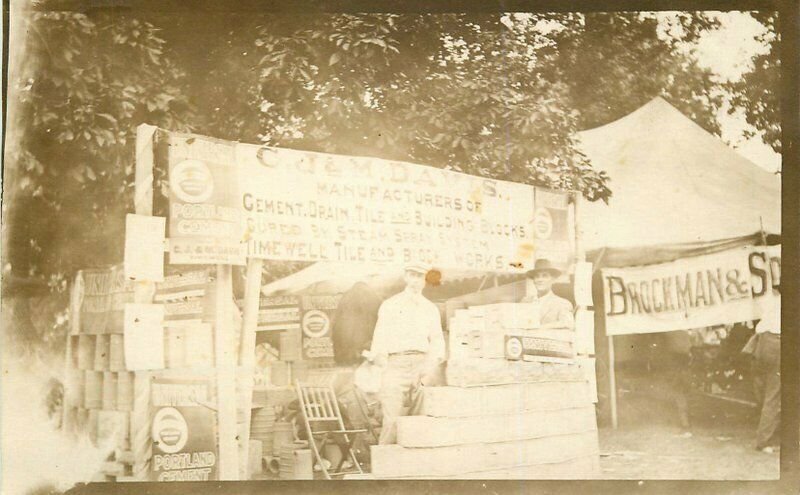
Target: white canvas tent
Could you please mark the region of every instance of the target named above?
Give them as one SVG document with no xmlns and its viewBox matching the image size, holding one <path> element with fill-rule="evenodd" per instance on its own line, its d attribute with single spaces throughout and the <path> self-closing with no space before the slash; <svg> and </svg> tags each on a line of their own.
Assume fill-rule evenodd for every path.
<svg viewBox="0 0 800 495">
<path fill-rule="evenodd" d="M 660 97 L 656 97 L 629 115 L 606 125 L 579 133 L 580 148 L 590 159 L 595 168 L 606 172 L 610 178 L 609 186 L 613 194 L 607 206 L 604 202 L 584 202 L 579 214 L 583 244 L 588 251 L 603 249 L 619 251 L 644 246 L 672 246 L 677 253 L 682 245 L 688 249 L 702 248 L 718 241 L 749 236 L 762 230 L 771 234 L 779 234 L 781 230 L 780 207 L 780 177 L 759 167 L 737 153 L 718 138 L 707 132 Z M 657 253 L 638 250 L 642 255 L 628 260 L 630 264 L 645 264 L 665 260 L 653 260 Z"/>
<path fill-rule="evenodd" d="M 582 241 L 596 269 L 605 266 L 631 266 L 653 264 L 728 249 L 739 245 L 762 242 L 765 236 L 779 235 L 781 231 L 781 188 L 779 176 L 763 169 L 741 156 L 719 139 L 707 132 L 660 97 L 656 97 L 629 115 L 606 125 L 579 133 L 580 148 L 589 158 L 595 168 L 606 172 L 610 179 L 609 185 L 613 194 L 608 202 L 584 202 L 579 212 Z M 609 336 L 607 349 L 612 423 L 616 426 L 616 399 L 614 377 L 614 344 Z M 596 330 L 604 334 L 603 302 L 595 300 Z M 622 345 L 620 350 L 636 353 L 632 346 Z"/>
<path fill-rule="evenodd" d="M 357 282 L 364 282 L 375 290 L 386 291 L 402 288 L 403 270 L 402 266 L 372 263 L 319 262 L 284 278 L 263 286 L 261 291 L 263 295 L 310 294 L 328 294 L 345 292 Z M 443 269 L 441 273 L 441 284 L 445 286 L 483 279 L 493 273 L 474 270 L 461 270 Z M 501 277 L 505 281 L 522 276 L 505 273 L 496 273 L 496 277 Z"/>
</svg>

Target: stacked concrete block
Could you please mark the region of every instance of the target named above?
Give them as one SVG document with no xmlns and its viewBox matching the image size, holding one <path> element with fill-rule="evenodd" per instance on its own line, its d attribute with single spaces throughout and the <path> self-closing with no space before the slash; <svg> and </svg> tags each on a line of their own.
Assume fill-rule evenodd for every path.
<svg viewBox="0 0 800 495">
<path fill-rule="evenodd" d="M 595 411 L 585 369 L 575 357 L 573 349 L 574 331 L 539 329 L 537 305 L 504 303 L 456 310 L 450 324 L 449 358 L 446 373 L 447 387 L 426 387 L 420 415 L 397 418 L 397 445 L 371 446 L 372 477 L 379 479 L 590 479 L 600 476 L 599 450 Z M 536 355 L 538 348 L 528 346 L 525 351 L 534 351 L 526 356 L 509 354 L 509 337 L 514 335 L 549 344 L 541 347 L 543 355 Z M 558 351 L 562 356 L 546 356 L 550 351 Z"/>
<path fill-rule="evenodd" d="M 421 415 L 398 418 L 398 444 L 372 446 L 372 474 L 375 478 L 444 479 L 480 479 L 503 478 L 528 479 L 576 479 L 593 478 L 599 476 L 599 451 L 595 412 L 584 381 L 577 379 L 548 379 L 543 373 L 539 380 L 497 385 L 461 387 L 451 386 L 426 388 Z"/>
</svg>

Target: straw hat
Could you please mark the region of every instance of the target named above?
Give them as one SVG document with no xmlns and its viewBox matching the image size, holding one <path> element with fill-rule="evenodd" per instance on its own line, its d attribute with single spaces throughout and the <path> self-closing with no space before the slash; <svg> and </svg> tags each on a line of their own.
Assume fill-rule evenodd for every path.
<svg viewBox="0 0 800 495">
<path fill-rule="evenodd" d="M 431 269 L 431 265 L 427 263 L 418 261 L 414 262 L 407 263 L 404 267 L 404 271 L 411 272 L 420 273 L 424 275 L 428 273 Z"/>
</svg>

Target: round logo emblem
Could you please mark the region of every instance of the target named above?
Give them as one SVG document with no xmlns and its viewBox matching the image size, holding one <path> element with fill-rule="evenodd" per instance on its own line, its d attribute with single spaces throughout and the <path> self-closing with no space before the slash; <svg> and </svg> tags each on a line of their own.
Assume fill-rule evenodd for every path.
<svg viewBox="0 0 800 495">
<path fill-rule="evenodd" d="M 302 320 L 302 328 L 305 335 L 310 338 L 317 338 L 324 337 L 328 332 L 330 325 L 330 320 L 328 316 L 325 312 L 318 310 L 312 310 L 305 313 Z"/>
<path fill-rule="evenodd" d="M 523 349 L 522 344 L 518 338 L 509 338 L 506 343 L 506 352 L 509 359 L 520 359 L 523 353 Z"/>
<path fill-rule="evenodd" d="M 534 221 L 534 231 L 538 239 L 549 239 L 552 234 L 553 226 L 553 221 L 550 213 L 547 208 L 538 208 L 535 210 Z"/>
<path fill-rule="evenodd" d="M 171 454 L 176 453 L 183 449 L 188 439 L 188 427 L 185 419 L 181 413 L 176 409 L 172 407 L 166 407 L 159 410 L 154 416 L 152 430 L 152 439 L 164 453 Z"/>
<path fill-rule="evenodd" d="M 193 159 L 189 159 L 178 163 L 172 170 L 170 180 L 170 186 L 175 195 L 181 200 L 190 203 L 199 203 L 208 200 L 213 193 L 214 187 L 213 176 L 207 164 L 199 160 Z"/>
</svg>

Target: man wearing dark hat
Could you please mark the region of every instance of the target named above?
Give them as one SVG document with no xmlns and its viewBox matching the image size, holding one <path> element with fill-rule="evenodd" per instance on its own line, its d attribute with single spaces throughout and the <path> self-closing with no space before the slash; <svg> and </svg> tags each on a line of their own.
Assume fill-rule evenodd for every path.
<svg viewBox="0 0 800 495">
<path fill-rule="evenodd" d="M 556 295 L 552 291 L 552 285 L 562 272 L 554 267 L 548 259 L 537 259 L 533 269 L 527 272 L 527 277 L 532 280 L 536 289 L 536 298 L 526 297 L 524 301 L 537 300 L 539 304 L 540 318 L 540 328 L 551 329 L 574 329 L 574 323 L 573 306 L 569 301 Z"/>
<path fill-rule="evenodd" d="M 405 266 L 404 280 L 407 285 L 403 291 L 383 302 L 379 310 L 371 348 L 371 352 L 376 363 L 384 367 L 380 396 L 383 413 L 383 421 L 379 444 L 396 443 L 396 417 L 415 413 L 419 406 L 419 386 L 424 383 L 425 375 L 435 369 L 445 358 L 445 345 L 442 332 L 440 312 L 436 306 L 422 295 L 430 266 L 422 263 L 412 263 Z"/>
</svg>

